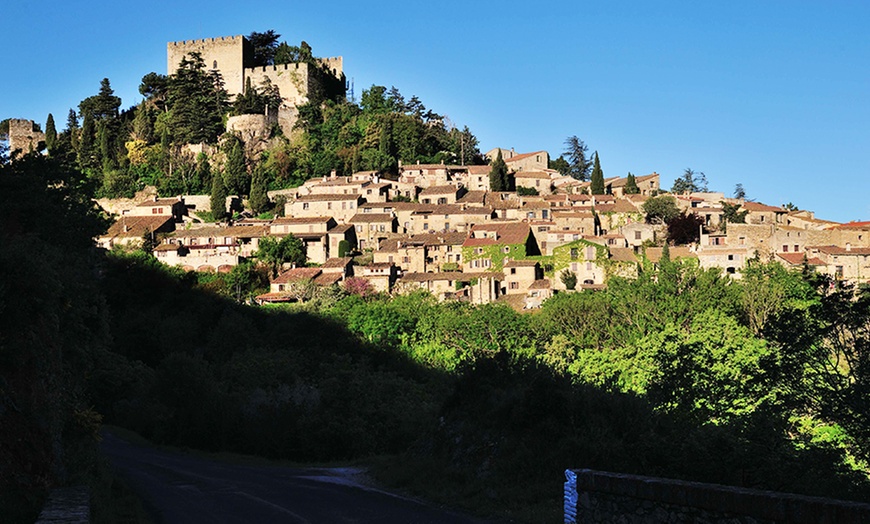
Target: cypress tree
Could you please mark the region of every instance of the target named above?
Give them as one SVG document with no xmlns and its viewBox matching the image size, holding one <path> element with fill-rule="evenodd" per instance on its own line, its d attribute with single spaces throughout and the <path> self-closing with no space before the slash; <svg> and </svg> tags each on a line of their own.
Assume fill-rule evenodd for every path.
<svg viewBox="0 0 870 524">
<path fill-rule="evenodd" d="M 57 140 L 57 132 L 53 115 L 49 113 L 47 118 L 45 132 L 45 143 L 48 150 L 49 154 L 51 154 L 55 148 Z"/>
<path fill-rule="evenodd" d="M 95 167 L 96 148 L 94 143 L 95 139 L 95 123 L 91 113 L 86 113 L 84 116 L 80 139 L 77 159 L 80 167 L 84 169 Z"/>
<path fill-rule="evenodd" d="M 225 181 L 227 188 L 231 193 L 239 196 L 249 193 L 249 183 L 244 154 L 240 140 L 234 138 L 227 152 L 227 160 L 225 168 Z"/>
<path fill-rule="evenodd" d="M 210 203 L 211 205 L 212 215 L 215 221 L 219 221 L 225 217 L 227 213 L 226 206 L 227 191 L 221 176 L 217 175 L 212 177 L 212 185 Z"/>
<path fill-rule="evenodd" d="M 211 175 L 211 170 L 207 155 L 204 153 L 200 153 L 197 157 L 197 163 L 195 173 L 195 178 L 193 190 L 195 194 L 205 194 L 212 184 Z"/>
<path fill-rule="evenodd" d="M 624 194 L 639 194 L 640 190 L 636 183 L 636 179 L 634 175 L 629 172 L 627 177 L 627 181 L 624 190 Z"/>
<path fill-rule="evenodd" d="M 489 175 L 491 191 L 508 191 L 506 182 L 507 178 L 507 168 L 502 156 L 501 151 L 499 150 L 496 158 L 491 167 Z"/>
<path fill-rule="evenodd" d="M 80 143 L 79 140 L 79 128 L 78 119 L 76 113 L 73 109 L 70 109 L 68 115 L 66 131 L 69 136 L 70 145 L 74 151 L 78 151 Z"/>
<path fill-rule="evenodd" d="M 602 195 L 605 193 L 604 178 L 603 172 L 601 168 L 598 154 L 596 150 L 594 157 L 593 169 L 591 175 L 590 192 L 594 195 Z"/>
<path fill-rule="evenodd" d="M 269 208 L 271 203 L 267 194 L 267 183 L 265 171 L 262 167 L 257 167 L 254 172 L 249 200 L 249 205 L 255 214 L 260 214 L 266 212 Z"/>
</svg>

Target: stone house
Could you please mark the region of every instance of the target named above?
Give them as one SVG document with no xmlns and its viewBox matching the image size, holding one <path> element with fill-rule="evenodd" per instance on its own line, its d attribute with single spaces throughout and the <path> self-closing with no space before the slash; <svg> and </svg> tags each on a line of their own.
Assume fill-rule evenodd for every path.
<svg viewBox="0 0 870 524">
<path fill-rule="evenodd" d="M 337 239 L 334 246 L 330 244 L 330 232 L 338 226 L 333 218 L 328 216 L 313 216 L 311 217 L 283 217 L 275 219 L 270 226 L 270 234 L 280 238 L 290 234 L 302 241 L 305 247 L 308 261 L 319 264 L 324 263 L 330 256 L 338 254 Z"/>
<path fill-rule="evenodd" d="M 807 256 L 820 259 L 825 265 L 818 268 L 820 272 L 827 274 L 838 280 L 843 280 L 855 283 L 870 283 L 870 247 L 854 247 L 849 243 L 845 247 L 837 246 L 811 246 L 807 248 Z"/>
<path fill-rule="evenodd" d="M 455 204 L 460 197 L 465 193 L 465 190 L 456 186 L 447 184 L 449 185 L 431 186 L 421 191 L 418 198 L 421 204 L 434 204 L 438 205 L 449 204 Z"/>
<path fill-rule="evenodd" d="M 533 283 L 543 278 L 543 272 L 538 262 L 529 260 L 510 260 L 504 264 L 503 269 L 504 278 L 502 294 L 526 294 Z"/>
<path fill-rule="evenodd" d="M 518 189 L 521 187 L 528 189 L 534 189 L 540 195 L 551 195 L 553 188 L 550 174 L 544 171 L 520 171 L 515 174 L 515 184 Z"/>
<path fill-rule="evenodd" d="M 748 212 L 745 219 L 747 224 L 756 224 L 760 225 L 775 224 L 785 224 L 787 214 L 787 210 L 780 207 L 776 207 L 754 202 L 743 202 L 742 209 Z"/>
<path fill-rule="evenodd" d="M 295 200 L 285 204 L 285 215 L 292 217 L 334 217 L 338 223 L 345 223 L 358 212 L 359 207 L 363 201 L 362 197 L 356 194 L 313 194 L 300 196 Z"/>
<path fill-rule="evenodd" d="M 145 201 L 138 203 L 131 209 L 124 213 L 124 215 L 131 216 L 156 216 L 171 217 L 174 222 L 182 222 L 183 218 L 187 213 L 184 199 L 180 197 L 176 198 L 159 198 L 156 196 Z"/>
<path fill-rule="evenodd" d="M 513 222 L 501 222 L 474 226 L 462 246 L 462 260 L 464 271 L 500 271 L 504 263 L 510 260 L 517 260 L 540 254 L 540 249 L 536 239 L 529 225 L 525 223 Z"/>
<path fill-rule="evenodd" d="M 355 276 L 364 278 L 369 281 L 373 289 L 377 292 L 390 293 L 398 276 L 397 267 L 391 263 L 373 263 L 366 266 L 359 266 L 354 269 Z"/>
<path fill-rule="evenodd" d="M 380 241 L 385 239 L 396 232 L 397 223 L 395 216 L 391 214 L 371 213 L 358 213 L 350 219 L 348 223 L 354 227 L 358 244 L 359 250 L 371 249 L 376 250 Z"/>
<path fill-rule="evenodd" d="M 111 225 L 106 233 L 97 238 L 97 244 L 104 249 L 111 249 L 116 246 L 138 247 L 142 245 L 144 236 L 149 233 L 154 236 L 156 241 L 158 234 L 169 233 L 175 230 L 175 225 L 172 216 L 163 215 L 147 216 L 132 216 L 122 215 Z"/>
</svg>

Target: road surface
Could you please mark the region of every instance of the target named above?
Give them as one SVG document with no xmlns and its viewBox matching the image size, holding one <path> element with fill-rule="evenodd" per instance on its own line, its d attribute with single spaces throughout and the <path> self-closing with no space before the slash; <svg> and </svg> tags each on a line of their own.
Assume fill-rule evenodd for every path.
<svg viewBox="0 0 870 524">
<path fill-rule="evenodd" d="M 356 479 L 362 471 L 351 468 L 297 468 L 235 464 L 133 444 L 105 431 L 101 449 L 115 469 L 141 498 L 156 521 L 167 524 L 226 523 L 335 523 L 422 524 L 437 523 L 482 524 L 488 522 L 431 506 L 360 483 Z"/>
</svg>

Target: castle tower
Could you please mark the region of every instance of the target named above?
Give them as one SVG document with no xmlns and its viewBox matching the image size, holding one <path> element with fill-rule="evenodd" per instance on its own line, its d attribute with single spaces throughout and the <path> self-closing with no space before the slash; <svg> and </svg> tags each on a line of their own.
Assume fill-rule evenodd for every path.
<svg viewBox="0 0 870 524">
<path fill-rule="evenodd" d="M 202 56 L 207 70 L 216 70 L 220 72 L 225 84 L 226 91 L 232 96 L 243 93 L 245 85 L 244 66 L 252 61 L 253 55 L 253 48 L 245 37 L 239 36 L 211 38 L 206 39 L 175 42 L 168 42 L 167 47 L 167 70 L 169 75 L 174 74 L 183 58 L 189 53 L 198 52 Z"/>
<path fill-rule="evenodd" d="M 16 155 L 16 151 L 21 155 L 29 153 L 33 151 L 38 151 L 41 143 L 44 144 L 45 138 L 45 133 L 35 130 L 35 125 L 32 120 L 20 119 L 9 119 L 8 141 L 9 149 L 13 159 Z"/>
</svg>

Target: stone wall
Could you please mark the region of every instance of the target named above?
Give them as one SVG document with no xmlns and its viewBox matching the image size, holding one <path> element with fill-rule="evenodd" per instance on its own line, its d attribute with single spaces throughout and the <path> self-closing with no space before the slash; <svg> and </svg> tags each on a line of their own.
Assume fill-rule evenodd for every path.
<svg viewBox="0 0 870 524">
<path fill-rule="evenodd" d="M 90 495 L 88 487 L 76 487 L 56 489 L 52 491 L 46 504 L 35 524 L 86 524 L 90 522 Z"/>
<path fill-rule="evenodd" d="M 580 469 L 566 471 L 564 507 L 564 523 L 581 522 L 635 524 L 704 522 L 711 523 L 757 524 L 786 523 L 801 524 L 834 523 L 854 524 L 870 522 L 870 505 L 830 499 L 726 486 Z"/>
<path fill-rule="evenodd" d="M 8 144 L 10 153 L 14 155 L 18 151 L 22 154 L 26 154 L 34 151 L 38 151 L 41 143 L 45 143 L 45 137 L 44 133 L 34 130 L 34 123 L 32 120 L 20 119 L 9 119 Z"/>
</svg>

